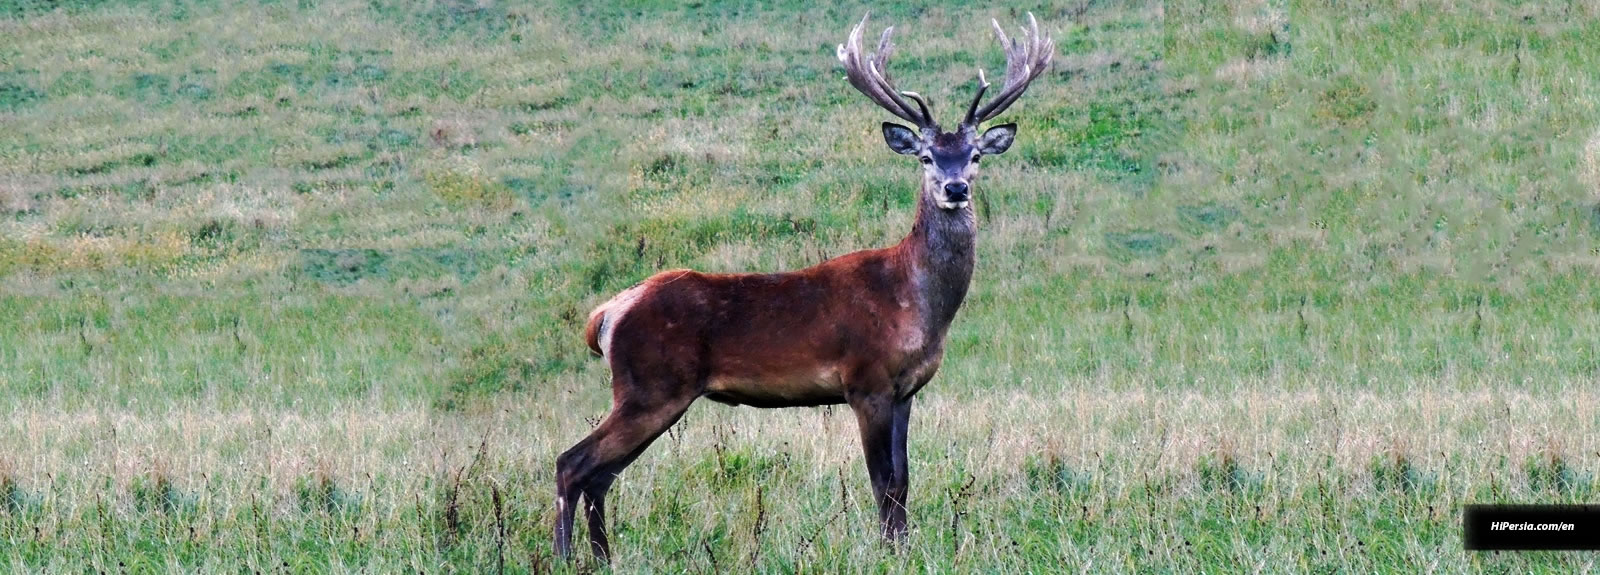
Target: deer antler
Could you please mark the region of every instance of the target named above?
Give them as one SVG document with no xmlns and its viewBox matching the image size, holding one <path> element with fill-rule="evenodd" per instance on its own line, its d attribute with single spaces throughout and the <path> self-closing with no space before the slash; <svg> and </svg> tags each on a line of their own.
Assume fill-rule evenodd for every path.
<svg viewBox="0 0 1600 575">
<path fill-rule="evenodd" d="M 838 46 L 837 57 L 845 67 L 849 83 L 873 101 L 896 116 L 912 123 L 920 129 L 937 129 L 937 124 L 933 119 L 925 99 L 915 92 L 899 91 L 888 78 L 887 62 L 893 47 L 891 40 L 892 26 L 885 29 L 875 52 L 869 57 L 864 57 L 862 51 L 862 34 L 870 14 L 869 12 L 851 32 L 846 43 Z M 915 101 L 916 109 L 906 102 L 902 95 Z"/>
<path fill-rule="evenodd" d="M 989 85 L 980 67 L 979 73 L 980 87 L 961 125 L 975 128 L 981 123 L 997 116 L 1005 110 L 1021 96 L 1033 79 L 1040 75 L 1048 66 L 1054 54 L 1054 43 L 1052 39 L 1041 34 L 1033 14 L 1028 12 L 1029 27 L 1023 29 L 1023 41 L 1009 39 L 996 20 L 992 21 L 995 32 L 1006 54 L 1007 64 L 1002 92 L 986 105 L 979 107 L 980 102 Z"/>
</svg>

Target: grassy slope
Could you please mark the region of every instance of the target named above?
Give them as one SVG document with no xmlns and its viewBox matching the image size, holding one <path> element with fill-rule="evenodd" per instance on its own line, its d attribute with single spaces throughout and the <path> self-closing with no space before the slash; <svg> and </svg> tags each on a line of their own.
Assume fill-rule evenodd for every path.
<svg viewBox="0 0 1600 575">
<path fill-rule="evenodd" d="M 12 416 L 0 434 L 7 563 L 61 571 L 116 565 L 228 569 L 233 554 L 260 568 L 438 566 L 536 568 L 546 553 L 551 461 L 606 409 L 605 374 L 577 336 L 588 308 L 657 269 L 778 270 L 893 241 L 909 227 L 915 167 L 884 151 L 875 126 L 884 116 L 840 81 L 830 51 L 866 6 L 784 13 L 731 3 L 600 7 L 321 2 L 248 5 L 23 2 L 0 7 L 0 395 Z M 1596 397 L 1570 393 L 1600 372 L 1595 284 L 1600 226 L 1599 20 L 1594 6 L 1536 3 L 1436 10 L 1381 2 L 1367 10 L 1312 1 L 1034 6 L 1061 45 L 1056 65 L 1006 117 L 1023 125 L 1015 150 L 986 164 L 979 192 L 982 235 L 978 278 L 916 423 L 912 549 L 897 559 L 877 549 L 847 413 L 698 408 L 617 487 L 617 546 L 629 568 L 969 566 L 1213 570 L 1249 565 L 1366 571 L 1401 564 L 1567 570 L 1588 565 L 1589 555 L 1466 556 L 1458 550 L 1456 507 L 1466 500 L 1583 500 L 1594 492 Z M 953 6 L 876 14 L 899 30 L 896 80 L 931 97 L 948 118 L 971 92 L 975 66 L 1001 67 L 983 19 L 1019 17 Z"/>
</svg>

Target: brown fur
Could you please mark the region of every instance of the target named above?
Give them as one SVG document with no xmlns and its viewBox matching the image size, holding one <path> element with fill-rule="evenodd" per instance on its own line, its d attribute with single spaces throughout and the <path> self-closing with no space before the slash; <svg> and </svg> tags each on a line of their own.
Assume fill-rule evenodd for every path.
<svg viewBox="0 0 1600 575">
<path fill-rule="evenodd" d="M 847 377 L 871 368 L 897 377 L 924 363 L 933 348 L 901 349 L 900 342 L 936 340 L 921 332 L 919 295 L 913 292 L 902 248 L 855 252 L 808 269 L 778 274 L 707 274 L 685 270 L 663 272 L 644 282 L 651 287 L 615 324 L 610 362 L 614 371 L 635 373 L 653 370 L 680 371 L 693 385 L 695 394 L 726 403 L 770 408 L 845 403 L 847 392 L 870 393 L 879 390 L 846 388 L 889 384 L 895 377 Z"/>
</svg>

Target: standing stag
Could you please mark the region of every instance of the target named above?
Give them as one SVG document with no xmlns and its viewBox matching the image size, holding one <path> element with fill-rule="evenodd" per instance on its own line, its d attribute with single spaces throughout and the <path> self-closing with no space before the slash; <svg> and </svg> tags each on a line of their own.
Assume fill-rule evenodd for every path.
<svg viewBox="0 0 1600 575">
<path fill-rule="evenodd" d="M 958 128 L 943 132 L 920 94 L 896 89 L 886 73 L 893 27 L 884 30 L 875 53 L 864 57 L 862 43 L 865 16 L 836 52 L 851 85 L 891 113 L 916 127 L 883 122 L 883 136 L 893 152 L 918 157 L 923 170 L 916 220 L 909 235 L 893 247 L 853 252 L 800 271 L 766 274 L 706 274 L 688 270 L 663 271 L 618 294 L 589 314 L 586 332 L 588 346 L 610 363 L 614 407 L 594 431 L 558 458 L 554 548 L 558 556 L 570 557 L 574 515 L 580 495 L 584 498 L 592 553 L 605 562 L 610 548 L 604 528 L 605 496 L 616 477 L 701 396 L 725 404 L 770 408 L 848 404 L 856 416 L 874 495 L 880 509 L 881 535 L 894 542 L 906 534 L 907 432 L 913 396 L 932 378 L 940 365 L 946 333 L 968 290 L 974 267 L 976 223 L 969 198 L 981 156 L 1005 153 L 1015 139 L 1016 124 L 1001 124 L 980 133 L 979 126 L 1007 109 L 1048 66 L 1055 48 L 1031 16 L 1020 41 L 1009 40 L 997 22 L 993 26 L 1008 59 L 1004 85 L 998 96 L 982 105 L 988 83 L 979 69 L 980 87 Z"/>
</svg>

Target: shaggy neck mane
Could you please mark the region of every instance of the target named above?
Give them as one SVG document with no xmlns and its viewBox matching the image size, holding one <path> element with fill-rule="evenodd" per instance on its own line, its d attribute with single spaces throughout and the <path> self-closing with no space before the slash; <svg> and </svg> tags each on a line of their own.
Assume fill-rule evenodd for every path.
<svg viewBox="0 0 1600 575">
<path fill-rule="evenodd" d="M 954 210 L 946 210 L 938 207 L 931 192 L 925 188 L 920 195 L 916 220 L 909 235 L 901 242 L 900 247 L 907 255 L 914 267 L 920 292 L 935 334 L 941 337 L 953 319 L 968 290 L 975 263 L 975 244 L 976 224 L 972 205 Z"/>
</svg>

